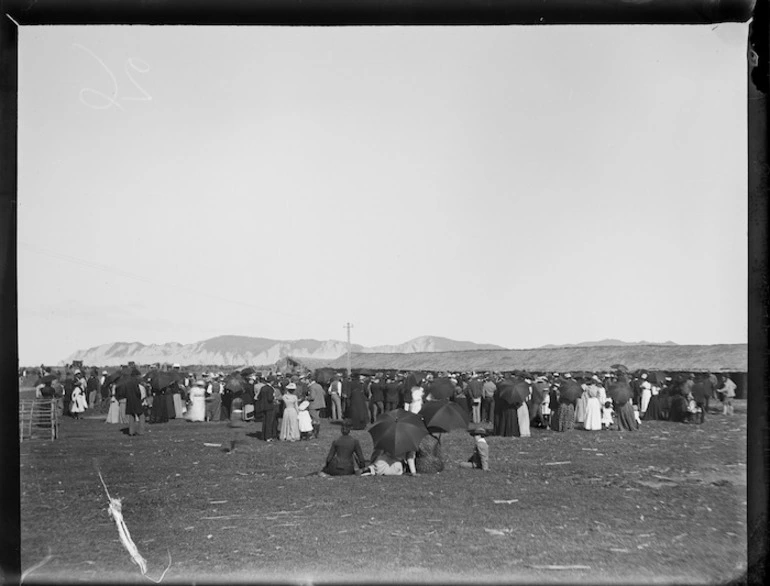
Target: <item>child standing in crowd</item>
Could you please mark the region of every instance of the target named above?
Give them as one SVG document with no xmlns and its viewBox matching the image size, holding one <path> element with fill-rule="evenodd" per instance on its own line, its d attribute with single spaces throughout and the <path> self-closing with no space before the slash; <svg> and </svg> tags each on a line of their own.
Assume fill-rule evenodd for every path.
<svg viewBox="0 0 770 586">
<path fill-rule="evenodd" d="M 313 430 L 313 426 L 312 419 L 308 410 L 310 404 L 308 400 L 303 400 L 298 406 L 298 414 L 297 416 L 300 435 L 300 440 L 310 440 Z"/>
<path fill-rule="evenodd" d="M 603 429 L 609 430 L 613 429 L 613 404 L 611 400 L 606 400 L 602 412 L 602 425 Z"/>
</svg>

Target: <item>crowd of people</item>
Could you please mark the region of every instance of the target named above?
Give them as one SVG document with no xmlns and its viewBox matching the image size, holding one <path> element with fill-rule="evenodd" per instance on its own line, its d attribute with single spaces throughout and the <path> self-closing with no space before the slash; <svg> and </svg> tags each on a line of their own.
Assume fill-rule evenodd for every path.
<svg viewBox="0 0 770 586">
<path fill-rule="evenodd" d="M 260 421 L 262 441 L 300 441 L 318 438 L 322 417 L 342 423 L 342 434 L 331 447 L 322 474 L 333 475 L 360 473 L 366 476 L 440 471 L 444 467 L 440 444 L 433 435 L 426 436 L 416 451 L 401 459 L 377 449 L 367 461 L 349 430 L 364 430 L 382 414 L 399 408 L 418 415 L 428 401 L 448 400 L 458 405 L 467 415 L 477 447 L 465 466 L 487 470 L 489 466 L 485 435 L 528 437 L 532 427 L 564 433 L 575 429 L 635 431 L 647 420 L 664 420 L 686 423 L 703 423 L 713 400 L 721 401 L 723 414 L 732 415 L 737 386 L 726 374 L 678 374 L 670 376 L 642 371 L 630 374 L 622 370 L 600 373 L 551 373 L 535 375 L 520 371 L 508 373 L 421 373 L 399 372 L 349 376 L 338 374 L 322 382 L 313 374 L 299 375 L 205 372 L 200 374 L 183 373 L 177 364 L 161 385 L 151 374 L 143 375 L 135 368 L 124 370 L 118 378 L 92 368 L 87 375 L 79 367 L 62 375 L 44 372 L 36 388 L 37 397 L 56 400 L 60 413 L 79 419 L 88 408 L 105 414 L 106 423 L 128 424 L 128 435 L 142 435 L 146 421 L 154 425 L 181 418 L 194 422 L 239 421 Z"/>
<path fill-rule="evenodd" d="M 139 388 L 142 411 L 150 423 L 164 423 L 177 417 L 195 421 L 229 421 L 234 414 L 246 420 L 254 419 L 265 422 L 265 439 L 299 440 L 317 436 L 322 416 L 334 420 L 349 419 L 352 429 L 364 429 L 382 413 L 399 408 L 418 414 L 426 401 L 433 400 L 432 387 L 440 381 L 451 383 L 450 400 L 467 410 L 471 422 L 493 424 L 493 435 L 512 436 L 528 435 L 530 426 L 568 432 L 576 427 L 594 431 L 605 429 L 636 429 L 642 420 L 656 419 L 697 423 L 703 422 L 713 400 L 720 400 L 723 414 L 732 414 L 737 385 L 727 375 L 691 374 L 660 377 L 643 371 L 632 375 L 619 371 L 579 376 L 555 373 L 535 376 L 517 371 L 506 374 L 401 373 L 348 376 L 338 374 L 323 385 L 314 375 L 248 374 L 235 389 L 227 384 L 225 373 L 186 373 L 162 388 L 153 387 L 135 368 L 133 374 Z M 120 383 L 130 377 L 109 381 L 107 371 L 90 370 L 87 376 L 79 369 L 38 382 L 36 389 L 37 397 L 59 399 L 61 412 L 77 418 L 88 409 L 99 408 L 105 401 L 111 405 L 105 420 L 110 423 L 126 423 L 126 385 Z M 505 380 L 523 381 L 528 387 L 524 401 L 507 402 L 500 399 L 498 386 Z M 620 403 L 608 394 L 611 386 L 626 383 L 631 391 L 630 400 Z M 515 417 L 506 412 L 515 411 Z"/>
</svg>

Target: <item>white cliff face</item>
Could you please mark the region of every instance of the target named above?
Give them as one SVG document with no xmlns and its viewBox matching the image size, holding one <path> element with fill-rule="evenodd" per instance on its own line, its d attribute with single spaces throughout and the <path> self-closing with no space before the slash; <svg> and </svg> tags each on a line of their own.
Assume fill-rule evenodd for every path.
<svg viewBox="0 0 770 586">
<path fill-rule="evenodd" d="M 74 360 L 81 360 L 85 365 L 116 366 L 132 361 L 137 364 L 168 363 L 177 363 L 185 365 L 265 366 L 274 364 L 286 356 L 333 360 L 345 354 L 347 350 L 346 342 L 331 340 L 322 341 L 312 340 L 283 341 L 241 336 L 221 336 L 216 338 L 184 345 L 174 342 L 170 343 L 145 345 L 137 342 L 107 344 L 75 352 L 61 363 L 70 363 Z M 424 336 L 399 345 L 371 347 L 352 345 L 353 352 L 394 352 L 403 353 L 494 348 L 498 346 L 476 344 L 469 342 L 458 342 L 444 338 Z"/>
</svg>

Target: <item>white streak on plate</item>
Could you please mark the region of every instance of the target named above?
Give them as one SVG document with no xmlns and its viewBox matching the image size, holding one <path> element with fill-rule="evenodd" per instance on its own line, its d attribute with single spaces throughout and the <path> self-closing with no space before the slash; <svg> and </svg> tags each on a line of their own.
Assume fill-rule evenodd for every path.
<svg viewBox="0 0 770 586">
<path fill-rule="evenodd" d="M 535 569 L 556 570 L 591 570 L 590 566 L 580 565 L 531 565 L 529 566 Z"/>
<path fill-rule="evenodd" d="M 513 503 L 518 502 L 518 499 L 513 499 L 509 500 L 494 500 L 492 501 L 496 504 L 509 504 Z"/>
</svg>

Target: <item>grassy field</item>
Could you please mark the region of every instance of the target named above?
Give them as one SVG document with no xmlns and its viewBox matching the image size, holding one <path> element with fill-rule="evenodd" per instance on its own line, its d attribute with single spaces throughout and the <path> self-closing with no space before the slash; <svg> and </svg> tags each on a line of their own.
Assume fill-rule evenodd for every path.
<svg viewBox="0 0 770 586">
<path fill-rule="evenodd" d="M 140 553 L 147 559 L 148 576 L 157 579 L 172 561 L 163 583 L 242 581 L 440 582 L 569 583 L 718 583 L 738 578 L 746 567 L 746 406 L 740 401 L 734 416 L 710 415 L 702 426 L 647 421 L 638 433 L 576 431 L 561 434 L 535 428 L 531 438 L 490 438 L 491 472 L 460 470 L 457 465 L 473 450 L 473 439 L 462 433 L 444 434 L 442 444 L 451 465 L 439 475 L 325 478 L 305 475 L 321 468 L 327 451 L 340 429 L 324 420 L 319 440 L 291 443 L 258 441 L 256 424 L 236 431 L 224 423 L 190 423 L 180 420 L 149 426 L 144 437 L 131 437 L 101 419 L 63 420 L 58 441 L 30 440 L 21 444 L 22 570 L 29 569 L 51 553 L 51 559 L 28 575 L 26 582 L 93 581 L 134 582 L 142 580 L 107 513 L 108 501 L 96 470 L 100 469 L 111 495 L 122 499 L 124 517 Z M 366 431 L 354 431 L 368 457 L 372 441 Z M 237 434 L 237 450 L 230 455 L 224 449 Z M 584 566 L 578 569 L 557 569 L 566 565 Z"/>
</svg>

